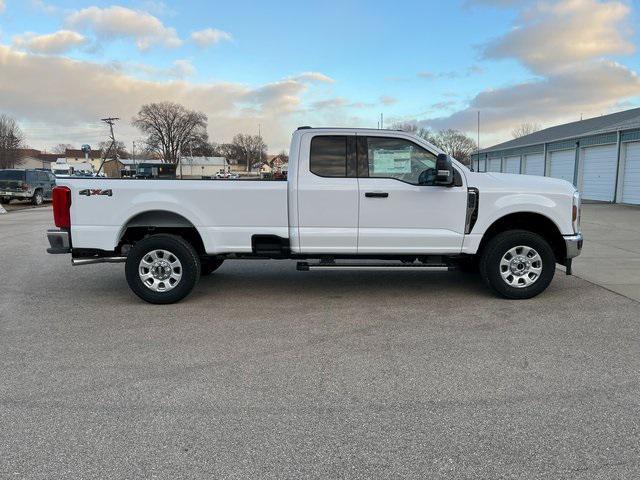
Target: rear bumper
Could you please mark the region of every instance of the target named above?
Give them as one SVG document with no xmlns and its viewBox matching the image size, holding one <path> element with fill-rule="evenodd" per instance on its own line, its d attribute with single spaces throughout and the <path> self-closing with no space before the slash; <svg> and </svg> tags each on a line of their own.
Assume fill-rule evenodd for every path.
<svg viewBox="0 0 640 480">
<path fill-rule="evenodd" d="M 33 192 L 25 191 L 9 191 L 1 190 L 0 188 L 0 197 L 5 197 L 15 199 L 23 199 L 30 198 L 33 196 Z"/>
<path fill-rule="evenodd" d="M 577 234 L 564 237 L 566 246 L 566 258 L 571 259 L 577 257 L 581 252 L 583 245 L 583 236 L 581 232 Z"/>
<path fill-rule="evenodd" d="M 47 230 L 47 237 L 51 248 L 47 248 L 47 252 L 51 254 L 66 254 L 71 253 L 71 249 L 70 236 L 69 232 L 65 230 L 54 230 Z"/>
</svg>

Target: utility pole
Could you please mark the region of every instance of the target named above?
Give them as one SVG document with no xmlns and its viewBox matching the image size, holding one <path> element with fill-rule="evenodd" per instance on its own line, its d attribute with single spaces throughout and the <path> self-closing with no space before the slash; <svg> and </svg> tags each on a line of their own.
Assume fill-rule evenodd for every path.
<svg viewBox="0 0 640 480">
<path fill-rule="evenodd" d="M 479 155 L 480 149 L 480 111 L 478 111 L 477 114 L 477 158 L 478 172 L 480 169 Z M 472 171 L 473 169 L 473 162 L 472 164 Z"/>
<path fill-rule="evenodd" d="M 104 154 L 99 168 L 95 176 L 99 175 L 102 169 L 103 165 L 111 150 L 115 146 L 116 141 L 113 129 L 114 123 L 120 119 L 116 117 L 110 117 L 108 118 L 104 118 L 100 120 L 108 125 L 109 125 L 110 133 L 111 144 L 107 150 Z"/>
<path fill-rule="evenodd" d="M 383 113 L 380 113 L 380 129 L 384 129 L 384 122 Z"/>
</svg>

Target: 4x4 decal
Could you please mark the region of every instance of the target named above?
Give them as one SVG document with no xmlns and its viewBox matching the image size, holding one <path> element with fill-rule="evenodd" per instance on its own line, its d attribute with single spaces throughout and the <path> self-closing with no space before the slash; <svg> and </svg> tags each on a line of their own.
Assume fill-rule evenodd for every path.
<svg viewBox="0 0 640 480">
<path fill-rule="evenodd" d="M 90 196 L 95 195 L 112 196 L 113 194 L 111 189 L 106 190 L 96 189 L 86 189 L 79 191 L 79 195 Z"/>
</svg>

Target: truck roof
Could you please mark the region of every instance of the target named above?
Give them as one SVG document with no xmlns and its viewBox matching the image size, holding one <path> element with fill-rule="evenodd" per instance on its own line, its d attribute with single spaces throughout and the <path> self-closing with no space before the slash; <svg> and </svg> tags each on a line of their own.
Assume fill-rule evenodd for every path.
<svg viewBox="0 0 640 480">
<path fill-rule="evenodd" d="M 411 133 L 401 129 L 386 129 L 359 127 L 319 127 L 305 126 L 301 126 L 296 129 L 299 130 L 306 130 L 310 129 L 315 130 L 330 130 L 361 131 L 381 131 L 396 132 Z"/>
</svg>

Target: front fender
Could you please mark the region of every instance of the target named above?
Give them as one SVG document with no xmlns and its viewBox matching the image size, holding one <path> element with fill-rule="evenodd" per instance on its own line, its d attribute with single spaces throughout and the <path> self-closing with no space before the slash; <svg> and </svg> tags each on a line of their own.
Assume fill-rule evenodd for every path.
<svg viewBox="0 0 640 480">
<path fill-rule="evenodd" d="M 479 214 L 478 219 L 472 233 L 477 234 L 483 234 L 494 223 L 501 218 L 513 213 L 533 213 L 542 215 L 551 220 L 562 234 L 572 234 L 571 213 L 571 205 L 564 205 L 565 199 L 557 199 L 544 195 L 524 193 L 495 195 L 489 194 L 481 197 Z"/>
</svg>

